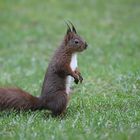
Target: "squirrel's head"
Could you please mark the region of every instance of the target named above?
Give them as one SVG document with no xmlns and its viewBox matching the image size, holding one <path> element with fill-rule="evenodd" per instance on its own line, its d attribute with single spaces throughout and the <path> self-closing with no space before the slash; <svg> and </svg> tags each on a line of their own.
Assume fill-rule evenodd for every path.
<svg viewBox="0 0 140 140">
<path fill-rule="evenodd" d="M 85 41 L 78 35 L 76 30 L 73 24 L 70 22 L 70 23 L 72 27 L 71 29 L 70 27 L 67 23 L 68 28 L 65 36 L 64 41 L 66 49 L 72 52 L 72 53 L 76 52 L 80 52 L 86 49 L 88 45 L 87 45 L 86 41 Z"/>
</svg>

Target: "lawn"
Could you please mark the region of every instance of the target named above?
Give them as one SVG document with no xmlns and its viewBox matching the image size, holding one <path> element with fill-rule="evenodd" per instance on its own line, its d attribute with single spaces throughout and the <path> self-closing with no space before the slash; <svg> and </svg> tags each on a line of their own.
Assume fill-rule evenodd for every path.
<svg viewBox="0 0 140 140">
<path fill-rule="evenodd" d="M 18 113 L 13 111 L 6 111 L 0 112 L 0 140 L 30 140 L 34 139 L 41 140 L 51 140 L 55 139 L 60 140 L 73 140 L 77 139 L 84 140 L 140 140 L 140 0 L 134 0 L 81 0 L 74 1 L 66 0 L 61 0 L 61 2 L 57 0 L 40 0 L 1 0 L 0 3 L 0 87 L 15 86 L 20 87 L 25 90 L 36 96 L 39 96 L 44 75 L 50 59 L 54 51 L 61 42 L 66 31 L 65 19 L 73 22 L 77 29 L 79 34 L 88 42 L 89 48 L 84 52 L 79 55 L 79 67 L 84 78 L 84 82 L 78 85 L 74 85 L 74 92 L 71 97 L 66 114 L 63 118 L 52 118 L 46 110 L 33 112 L 22 112 Z"/>
</svg>

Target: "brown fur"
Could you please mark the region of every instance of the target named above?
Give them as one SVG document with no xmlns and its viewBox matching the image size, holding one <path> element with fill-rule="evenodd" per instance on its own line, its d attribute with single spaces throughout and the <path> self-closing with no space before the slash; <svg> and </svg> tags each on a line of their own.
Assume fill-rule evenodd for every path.
<svg viewBox="0 0 140 140">
<path fill-rule="evenodd" d="M 72 30 L 68 27 L 67 33 L 64 38 L 63 42 L 55 53 L 52 59 L 49 64 L 44 80 L 42 88 L 41 96 L 39 97 L 35 97 L 24 91 L 20 89 L 16 88 L 0 88 L 0 110 L 9 109 L 23 110 L 27 110 L 31 109 L 32 110 L 43 109 L 47 109 L 52 111 L 53 115 L 59 115 L 65 111 L 68 103 L 68 96 L 66 93 L 66 79 L 68 75 L 72 76 L 75 80 L 75 83 L 78 84 L 79 80 L 81 83 L 83 79 L 79 71 L 78 70 L 74 71 L 73 72 L 70 66 L 70 65 L 72 54 L 76 52 L 80 52 L 84 50 L 87 46 L 86 42 L 80 37 L 77 34 L 75 29 L 73 25 L 72 26 Z"/>
<path fill-rule="evenodd" d="M 10 109 L 14 108 L 12 109 L 21 110 L 30 110 L 28 109 L 35 110 L 36 108 L 40 108 L 38 107 L 39 103 L 39 99 L 38 98 L 33 96 L 26 92 L 20 89 L 16 88 L 0 88 L 0 110 Z"/>
</svg>

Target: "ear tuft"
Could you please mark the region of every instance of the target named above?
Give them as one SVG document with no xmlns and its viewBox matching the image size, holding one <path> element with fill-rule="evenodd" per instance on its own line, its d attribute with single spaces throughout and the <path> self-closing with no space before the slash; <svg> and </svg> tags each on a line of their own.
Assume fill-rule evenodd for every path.
<svg viewBox="0 0 140 140">
<path fill-rule="evenodd" d="M 77 32 L 72 22 L 70 20 L 69 23 L 70 23 L 72 27 L 72 31 L 77 34 Z"/>
<path fill-rule="evenodd" d="M 66 22 L 65 22 L 67 26 L 67 32 L 65 33 L 69 34 L 68 33 L 72 32 L 72 31 L 68 23 Z"/>
</svg>

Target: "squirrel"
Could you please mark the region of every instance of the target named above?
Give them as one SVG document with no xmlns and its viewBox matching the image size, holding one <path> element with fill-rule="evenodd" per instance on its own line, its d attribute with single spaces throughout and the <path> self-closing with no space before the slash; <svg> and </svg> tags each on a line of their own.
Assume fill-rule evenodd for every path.
<svg viewBox="0 0 140 140">
<path fill-rule="evenodd" d="M 31 111 L 46 109 L 51 111 L 54 116 L 57 116 L 63 114 L 63 113 L 66 109 L 69 99 L 70 89 L 72 81 L 73 81 L 77 84 L 82 82 L 83 80 L 82 76 L 80 72 L 77 67 L 77 53 L 84 51 L 87 47 L 88 46 L 86 42 L 78 35 L 76 30 L 73 24 L 70 22 L 71 26 L 67 23 L 68 28 L 63 40 L 61 44 L 56 51 L 49 64 L 46 72 L 42 88 L 41 94 L 38 98 L 26 92 L 19 88 L 0 88 L 0 110 L 10 109 L 19 110 L 33 110 Z"/>
</svg>

